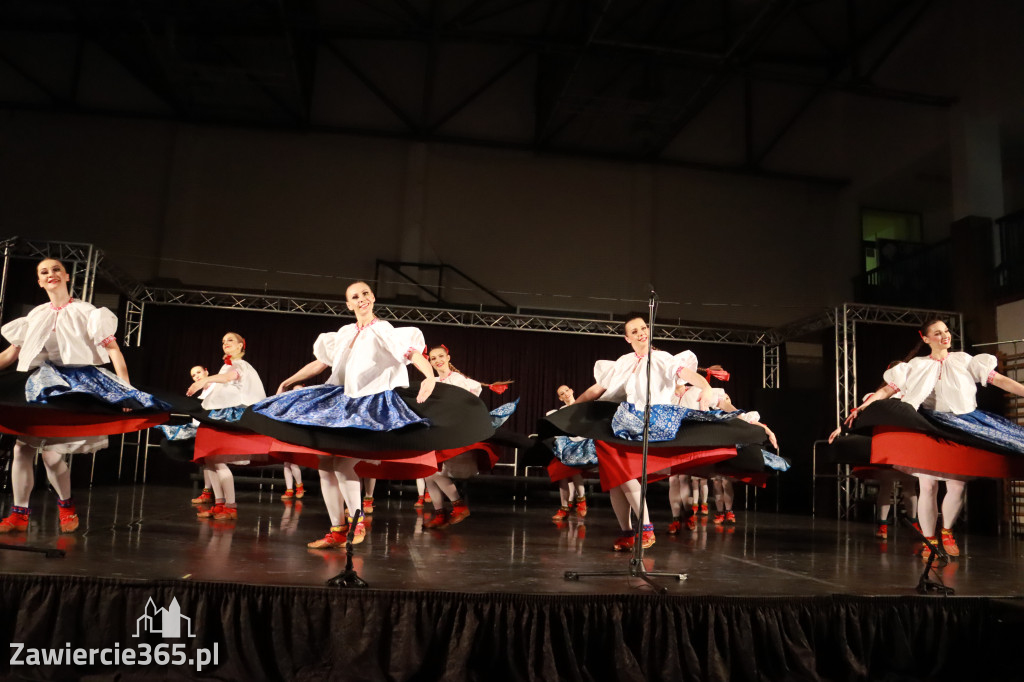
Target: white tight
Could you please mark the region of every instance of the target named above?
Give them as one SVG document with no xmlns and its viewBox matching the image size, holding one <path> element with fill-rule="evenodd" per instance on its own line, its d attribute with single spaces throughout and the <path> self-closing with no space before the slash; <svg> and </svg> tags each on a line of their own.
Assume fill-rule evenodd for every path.
<svg viewBox="0 0 1024 682">
<path fill-rule="evenodd" d="M 12 464 L 12 486 L 14 505 L 21 507 L 28 507 L 31 491 L 34 486 L 34 457 L 37 449 L 19 441 L 15 446 Z M 41 453 L 48 479 L 62 501 L 70 498 L 70 471 L 62 455 L 53 450 L 44 449 Z"/>
<path fill-rule="evenodd" d="M 937 500 L 939 479 L 924 475 L 918 475 L 920 491 L 918 510 L 918 517 L 922 532 L 927 537 L 935 537 L 936 531 L 938 508 Z M 942 504 L 942 520 L 944 528 L 952 528 L 962 508 L 964 495 L 965 483 L 961 481 L 946 480 L 946 492 Z"/>
<path fill-rule="evenodd" d="M 728 479 L 724 478 L 713 478 L 715 494 L 716 511 L 720 512 L 733 510 L 734 494 L 732 482 Z"/>
<path fill-rule="evenodd" d="M 374 494 L 375 486 L 377 479 L 373 478 L 363 478 L 359 480 L 361 480 L 363 487 L 365 497 L 369 497 L 372 498 Z"/>
<path fill-rule="evenodd" d="M 216 457 L 205 457 L 203 461 L 204 470 L 209 473 L 209 480 L 216 500 L 224 500 L 224 504 L 228 506 L 234 506 L 236 502 L 233 475 L 230 469 L 224 462 L 218 461 Z"/>
<path fill-rule="evenodd" d="M 360 485 L 359 477 L 355 474 L 355 466 L 358 460 L 351 458 L 339 457 L 319 457 L 319 472 L 322 495 L 329 514 L 332 526 L 341 526 L 344 520 L 344 512 L 346 508 L 352 511 L 361 510 Z"/>
<path fill-rule="evenodd" d="M 441 472 L 437 472 L 425 479 L 426 488 L 429 493 L 431 498 L 431 502 L 436 510 L 440 510 L 443 506 L 444 496 L 453 502 L 458 500 L 458 492 L 451 478 L 447 475 Z"/>
<path fill-rule="evenodd" d="M 583 482 L 582 475 L 577 474 L 568 479 L 563 479 L 558 482 L 561 504 L 562 507 L 567 507 L 574 500 L 585 497 L 585 490 Z"/>
<path fill-rule="evenodd" d="M 709 489 L 708 483 L 708 479 L 704 478 L 692 477 L 691 483 L 692 497 L 692 505 L 707 504 Z"/>
<path fill-rule="evenodd" d="M 636 480 L 631 480 L 617 487 L 610 490 L 610 498 L 613 509 L 620 526 L 623 531 L 631 529 L 630 511 L 636 514 L 637 518 L 642 518 L 642 525 L 650 524 L 646 502 L 641 510 L 640 501 L 641 483 Z"/>
<path fill-rule="evenodd" d="M 691 495 L 690 478 L 688 475 L 673 475 L 669 477 L 669 501 L 673 518 L 680 518 L 682 514 L 682 509 Z"/>
<path fill-rule="evenodd" d="M 294 463 L 290 462 L 285 462 L 283 467 L 286 489 L 290 490 L 297 486 L 302 486 L 301 473 L 301 467 Z"/>
</svg>

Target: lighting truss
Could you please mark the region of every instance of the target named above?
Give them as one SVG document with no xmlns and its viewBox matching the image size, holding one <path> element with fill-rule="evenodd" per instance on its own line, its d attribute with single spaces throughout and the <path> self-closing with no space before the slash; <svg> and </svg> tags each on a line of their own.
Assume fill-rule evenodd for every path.
<svg viewBox="0 0 1024 682">
<path fill-rule="evenodd" d="M 375 311 L 379 318 L 394 321 L 509 330 L 566 333 L 596 336 L 622 336 L 621 322 L 610 319 L 583 318 L 540 315 L 517 312 L 424 307 L 377 302 Z M 214 291 L 145 287 L 140 297 L 141 303 L 236 310 L 246 310 L 335 317 L 348 313 L 344 300 Z M 657 339 L 693 342 L 758 346 L 768 343 L 771 337 L 767 330 L 751 330 L 659 323 Z"/>
</svg>

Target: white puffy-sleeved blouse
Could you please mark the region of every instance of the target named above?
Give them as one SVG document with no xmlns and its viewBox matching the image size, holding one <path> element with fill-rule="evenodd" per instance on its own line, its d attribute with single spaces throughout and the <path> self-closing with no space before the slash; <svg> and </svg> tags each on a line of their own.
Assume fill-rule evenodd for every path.
<svg viewBox="0 0 1024 682">
<path fill-rule="evenodd" d="M 445 379 L 438 379 L 439 382 L 448 384 L 462 388 L 470 392 L 479 397 L 482 391 L 482 384 L 456 371 L 451 371 Z"/>
<path fill-rule="evenodd" d="M 615 361 L 601 360 L 595 363 L 594 374 L 596 383 L 604 388 L 605 392 L 599 399 L 618 402 L 624 400 L 634 404 L 638 410 L 644 408 L 647 402 L 646 385 L 647 358 L 652 356 L 651 388 L 652 404 L 672 404 L 676 402 L 674 394 L 678 371 L 683 368 L 697 371 L 697 358 L 693 352 L 685 351 L 675 356 L 663 351 L 654 350 L 649 356 L 639 356 L 635 352 L 624 355 Z"/>
<path fill-rule="evenodd" d="M 329 384 L 344 386 L 346 396 L 361 397 L 409 385 L 407 366 L 413 353 L 422 353 L 425 343 L 422 333 L 415 327 L 394 328 L 389 322 L 377 319 L 360 329 L 357 324 L 346 325 L 336 332 L 321 334 L 314 345 L 314 355 L 317 360 L 332 367 L 332 372 L 328 380 Z"/>
<path fill-rule="evenodd" d="M 204 388 L 205 396 L 202 401 L 202 407 L 207 410 L 220 409 L 239 406 L 249 406 L 267 397 L 261 380 L 257 372 L 250 363 L 242 359 L 233 359 L 231 365 L 225 364 L 221 367 L 219 374 L 227 374 L 234 371 L 238 377 L 228 383 L 210 383 Z"/>
<path fill-rule="evenodd" d="M 973 356 L 963 352 L 951 352 L 941 361 L 928 356 L 917 357 L 889 368 L 883 375 L 886 382 L 893 390 L 902 391 L 902 401 L 912 405 L 915 409 L 922 407 L 942 412 L 964 414 L 977 409 L 977 383 L 986 386 L 997 365 L 996 357 L 987 353 Z"/>
<path fill-rule="evenodd" d="M 106 308 L 98 308 L 87 302 L 73 300 L 59 309 L 48 303 L 38 306 L 26 316 L 7 323 L 0 330 L 0 334 L 11 344 L 20 348 L 17 369 L 24 372 L 33 369 L 48 361 L 59 366 L 71 366 L 102 365 L 111 361 L 104 345 L 113 340 L 117 327 L 117 317 Z"/>
</svg>

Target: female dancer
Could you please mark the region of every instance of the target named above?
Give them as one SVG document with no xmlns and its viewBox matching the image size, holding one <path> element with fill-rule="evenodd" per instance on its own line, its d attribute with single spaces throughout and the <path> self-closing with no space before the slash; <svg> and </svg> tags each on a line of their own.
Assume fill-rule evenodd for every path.
<svg viewBox="0 0 1024 682">
<path fill-rule="evenodd" d="M 234 422 L 240 417 L 241 409 L 267 397 L 262 382 L 254 367 L 243 359 L 246 351 L 245 338 L 234 332 L 228 332 L 222 339 L 222 349 L 224 353 L 224 363 L 218 374 L 202 376 L 191 385 L 186 394 L 190 396 L 210 388 L 202 402 L 202 407 L 210 411 L 208 417 L 219 421 Z M 237 461 L 238 457 L 219 455 L 206 455 L 197 447 L 196 458 L 201 461 L 205 471 L 209 472 L 214 498 L 214 507 L 197 512 L 199 518 L 238 519 L 233 476 L 227 461 Z M 197 444 L 201 437 L 197 433 Z"/>
<path fill-rule="evenodd" d="M 470 515 L 470 510 L 452 480 L 452 474 L 456 467 L 469 477 L 484 468 L 491 468 L 498 457 L 487 444 L 479 444 L 478 448 L 467 450 L 440 451 L 434 452 L 439 464 L 443 464 L 443 469 L 426 478 L 426 489 L 435 508 L 434 516 L 424 524 L 425 528 L 441 528 L 459 523 Z M 432 369 L 437 372 L 439 383 L 459 387 L 478 397 L 485 385 L 493 389 L 494 385 L 482 383 L 468 377 L 453 366 L 447 346 L 443 344 L 429 347 L 427 358 Z M 444 506 L 444 498 L 451 500 L 452 508 L 450 513 Z M 485 455 L 489 457 L 486 464 L 480 458 Z M 508 384 L 504 383 L 498 384 L 503 387 Z"/>
<path fill-rule="evenodd" d="M 635 414 L 643 411 L 648 401 L 654 406 L 672 404 L 677 381 L 691 384 L 700 388 L 698 403 L 703 411 L 714 399 L 712 389 L 705 378 L 696 372 L 697 365 L 696 356 L 688 350 L 673 357 L 665 352 L 651 349 L 646 321 L 640 316 L 631 316 L 624 324 L 625 339 L 633 347 L 633 352 L 621 357 L 616 361 L 598 361 L 595 366 L 596 383 L 585 391 L 575 402 L 580 403 L 598 399 L 619 400 L 624 398 Z M 620 526 L 620 536 L 613 548 L 617 551 L 631 550 L 635 538 L 631 528 L 630 511 L 636 514 L 642 525 L 642 542 L 645 549 L 655 543 L 654 527 L 650 522 L 646 503 L 641 509 L 640 502 L 641 483 L 634 478 L 619 482 L 609 490 L 613 509 Z M 651 375 L 651 395 L 647 395 L 647 362 L 652 362 Z"/>
<path fill-rule="evenodd" d="M 555 521 L 563 521 L 573 509 L 580 518 L 584 518 L 588 511 L 585 488 L 581 471 L 597 465 L 597 459 L 592 440 L 576 437 L 560 436 L 555 438 L 552 450 L 556 457 L 548 468 L 551 478 L 559 484 L 560 508 L 551 518 Z M 564 407 L 574 404 L 576 400 L 572 389 L 566 385 L 560 385 L 556 392 Z M 555 410 L 547 413 L 552 414 Z"/>
<path fill-rule="evenodd" d="M 314 548 L 340 547 L 344 544 L 344 508 L 353 511 L 354 542 L 361 542 L 365 536 L 358 475 L 354 468 L 361 459 L 380 460 L 387 454 L 395 461 L 410 461 L 418 444 L 420 452 L 472 443 L 492 433 L 489 422 L 482 423 L 486 410 L 481 402 L 477 407 L 435 385 L 434 373 L 422 352 L 425 340 L 417 328 L 396 328 L 374 315 L 374 294 L 367 283 L 359 281 L 346 288 L 346 307 L 356 315 L 356 322 L 342 327 L 339 331 L 320 335 L 313 347 L 315 359 L 282 382 L 277 395 L 254 406 L 242 421 L 283 441 L 274 456 L 288 458 L 305 457 L 315 461 L 320 473 L 322 492 L 332 525 L 325 538 L 308 544 Z M 290 386 L 309 379 L 330 368 L 328 384 L 285 393 Z M 413 364 L 425 377 L 412 396 L 407 365 Z M 452 407 L 449 418 L 432 407 Z M 395 430 L 419 424 L 427 428 Z M 304 426 L 319 426 L 314 433 Z M 398 478 L 419 478 L 423 473 Z"/>
<path fill-rule="evenodd" d="M 886 383 L 858 407 L 854 408 L 844 422 L 849 428 L 860 415 L 870 425 L 878 411 L 887 401 L 883 401 L 902 390 L 902 403 L 920 411 L 927 421 L 948 433 L 952 431 L 1005 451 L 1024 454 L 1024 428 L 996 415 L 977 409 L 976 384 L 991 385 L 1018 396 L 1024 396 L 1024 386 L 995 371 L 998 359 L 988 354 L 970 355 L 963 352 L 950 352 L 952 337 L 944 321 L 936 319 L 925 323 L 919 330 L 921 340 L 905 361 L 890 368 L 883 375 Z M 912 471 L 919 479 L 918 519 L 923 533 L 930 542 L 935 539 L 938 512 L 937 491 L 939 480 L 946 480 L 946 494 L 943 499 L 941 536 L 944 549 L 951 556 L 959 556 L 959 550 L 952 532 L 952 527 L 962 507 L 965 480 L 974 474 L 965 472 L 967 467 L 977 466 L 977 462 L 945 462 L 926 463 Z M 916 355 L 925 344 L 931 351 L 926 357 Z M 931 551 L 926 547 L 923 553 L 926 559 Z M 872 461 L 877 456 L 872 447 Z"/>
<path fill-rule="evenodd" d="M 64 459 L 65 454 L 93 453 L 107 446 L 108 440 L 105 434 L 120 433 L 149 427 L 167 420 L 166 415 L 147 421 L 136 417 L 128 420 L 125 411 L 151 408 L 166 411 L 170 406 L 131 387 L 125 361 L 114 337 L 118 320 L 110 311 L 72 298 L 68 289 L 70 275 L 61 261 L 47 258 L 36 266 L 38 284 L 47 294 L 49 302 L 35 308 L 28 315 L 5 324 L 0 332 L 11 345 L 0 354 L 0 370 L 16 363 L 19 372 L 35 371 L 24 384 L 24 400 L 31 404 L 59 403 L 61 397 L 85 394 L 103 404 L 121 408 L 116 415 L 97 415 L 91 424 L 78 426 L 83 436 L 51 437 L 40 424 L 20 424 L 26 412 L 12 407 L 4 409 L 0 430 L 18 435 L 12 463 L 12 486 L 14 503 L 10 514 L 0 522 L 0 533 L 27 530 L 30 514 L 29 497 L 34 484 L 33 457 L 39 448 L 48 478 L 58 496 L 60 532 L 73 532 L 79 524 L 70 489 L 70 471 Z M 116 375 L 97 367 L 110 361 Z M 53 412 L 53 418 L 59 422 L 59 415 Z"/>
</svg>

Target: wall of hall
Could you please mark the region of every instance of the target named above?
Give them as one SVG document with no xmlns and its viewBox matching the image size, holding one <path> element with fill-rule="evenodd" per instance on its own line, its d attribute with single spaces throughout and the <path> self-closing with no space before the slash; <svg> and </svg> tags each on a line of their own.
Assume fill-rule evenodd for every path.
<svg viewBox="0 0 1024 682">
<path fill-rule="evenodd" d="M 399 259 L 410 236 L 422 260 L 452 264 L 520 306 L 566 310 L 623 311 L 642 306 L 653 283 L 664 301 L 662 315 L 695 320 L 775 325 L 845 297 L 853 260 L 844 267 L 839 254 L 850 249 L 857 232 L 838 238 L 833 233 L 835 191 L 803 183 L 654 167 L 432 145 L 421 149 L 409 143 L 323 134 L 306 135 L 140 121 L 5 112 L 0 127 L 5 153 L 0 159 L 0 183 L 11 190 L 0 207 L 5 234 L 98 244 L 116 262 L 140 278 L 233 289 L 266 289 L 328 294 L 340 292 L 343 281 L 373 276 L 375 259 Z"/>
</svg>

